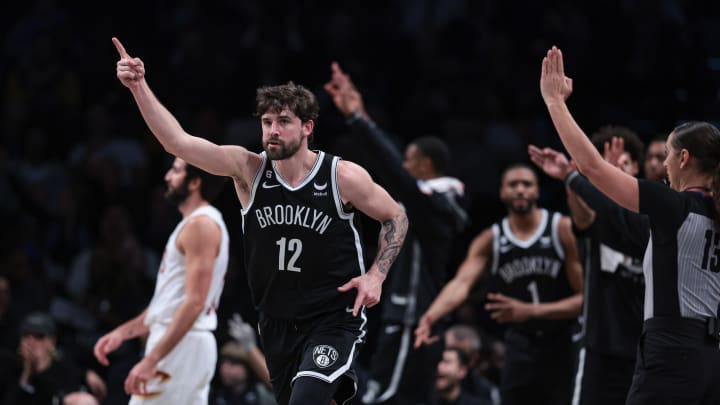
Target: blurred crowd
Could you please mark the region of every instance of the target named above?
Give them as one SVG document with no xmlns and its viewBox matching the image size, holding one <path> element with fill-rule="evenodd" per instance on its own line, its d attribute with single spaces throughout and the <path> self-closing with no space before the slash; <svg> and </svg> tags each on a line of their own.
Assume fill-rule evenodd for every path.
<svg viewBox="0 0 720 405">
<path fill-rule="evenodd" d="M 639 0 L 581 3 L 564 0 L 533 2 L 399 0 L 360 2 L 303 1 L 153 1 L 108 12 L 99 11 L 107 5 L 47 0 L 0 5 L 0 224 L 0 350 L 8 359 L 17 354 L 23 337 L 50 338 L 81 376 L 82 384 L 110 404 L 126 402 L 121 382 L 141 353 L 141 342 L 123 346 L 107 370 L 93 360 L 91 347 L 100 335 L 143 310 L 150 298 L 164 243 L 180 217 L 176 209 L 164 200 L 162 176 L 172 160 L 152 137 L 114 74 L 115 52 L 109 39 L 116 34 L 148 64 L 148 81 L 191 133 L 260 150 L 260 128 L 252 112 L 256 86 L 294 81 L 312 89 L 322 102 L 315 146 L 352 160 L 364 148 L 347 142 L 344 120 L 323 90 L 332 61 L 339 61 L 362 91 L 368 111 L 378 123 L 405 142 L 430 133 L 447 141 L 453 158 L 449 173 L 465 182 L 472 224 L 456 243 L 451 268 L 455 269 L 471 238 L 504 212 L 497 196 L 499 173 L 510 163 L 527 161 L 527 144 L 559 147 L 538 91 L 539 59 L 551 44 L 562 44 L 572 67 L 588 79 L 574 84 L 585 89 L 574 99 L 576 116 L 590 129 L 612 120 L 635 130 L 647 141 L 684 117 L 713 121 L 720 110 L 720 3 L 711 1 Z M 232 241 L 231 260 L 220 308 L 219 345 L 231 340 L 224 325 L 236 311 L 250 324 L 256 322 L 242 266 L 240 208 L 230 186 L 216 203 L 229 225 Z M 490 321 L 472 306 L 459 310 L 452 319 L 479 330 L 480 340 L 461 362 L 481 370 L 488 380 L 497 382 L 502 349 Z M 562 184 L 543 180 L 541 203 L 549 208 L 565 210 Z M 222 346 L 220 368 L 243 363 L 237 348 Z M 27 329 L 38 310 L 52 318 L 41 331 Z M 97 376 L 107 387 L 92 386 Z"/>
</svg>

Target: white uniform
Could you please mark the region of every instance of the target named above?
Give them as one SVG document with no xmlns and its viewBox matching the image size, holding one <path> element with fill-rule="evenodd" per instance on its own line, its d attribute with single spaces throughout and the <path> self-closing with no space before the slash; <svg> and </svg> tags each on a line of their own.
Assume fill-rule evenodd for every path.
<svg viewBox="0 0 720 405">
<path fill-rule="evenodd" d="M 182 338 L 172 351 L 157 364 L 158 375 L 147 383 L 148 396 L 132 396 L 130 404 L 208 404 L 209 384 L 214 374 L 217 360 L 217 347 L 213 332 L 217 325 L 216 311 L 223 288 L 229 253 L 229 235 L 221 213 L 215 208 L 209 205 L 198 208 L 180 222 L 168 240 L 158 274 L 154 294 L 144 320 L 150 331 L 145 353 L 149 353 L 163 336 L 175 313 L 185 298 L 185 277 L 186 269 L 185 256 L 176 248 L 176 238 L 189 219 L 195 216 L 204 215 L 216 222 L 221 230 L 222 236 L 219 253 L 215 261 L 210 287 L 205 304 L 205 308 L 186 335 Z"/>
</svg>

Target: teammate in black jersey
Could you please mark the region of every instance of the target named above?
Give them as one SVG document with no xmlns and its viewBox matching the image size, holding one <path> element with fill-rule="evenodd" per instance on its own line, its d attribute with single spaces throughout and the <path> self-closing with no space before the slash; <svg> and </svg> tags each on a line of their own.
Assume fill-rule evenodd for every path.
<svg viewBox="0 0 720 405">
<path fill-rule="evenodd" d="M 253 300 L 260 313 L 260 333 L 276 397 L 280 404 L 328 404 L 332 399 L 341 404 L 355 394 L 356 380 L 351 366 L 365 335 L 364 307 L 378 304 L 382 284 L 404 240 L 408 224 L 404 211 L 360 166 L 308 148 L 318 110 L 317 100 L 306 88 L 292 84 L 257 89 L 256 111 L 261 122 L 264 153 L 257 154 L 237 145 L 218 146 L 204 139 L 187 134 L 176 120 L 154 95 L 145 80 L 145 67 L 140 59 L 130 57 L 117 39 L 112 39 L 121 57 L 117 67 L 117 75 L 122 84 L 129 88 L 148 126 L 167 151 L 210 173 L 233 178 L 243 213 L 245 263 Z M 354 216 L 356 209 L 382 223 L 377 257 L 366 273 L 360 234 Z"/>
<path fill-rule="evenodd" d="M 448 147 L 441 139 L 431 136 L 416 138 L 406 147 L 404 155 L 387 134 L 373 122 L 365 110 L 361 94 L 347 76 L 335 62 L 332 66 L 332 79 L 325 86 L 338 110 L 347 117 L 350 130 L 367 149 L 361 161 L 393 197 L 399 200 L 405 208 L 411 225 L 402 250 L 393 266 L 389 280 L 385 284 L 378 340 L 370 361 L 367 389 L 362 397 L 362 403 L 391 405 L 432 403 L 435 396 L 436 366 L 442 357 L 442 349 L 438 345 L 412 350 L 412 335 L 420 316 L 429 306 L 447 279 L 448 262 L 455 237 L 467 223 L 467 214 L 460 204 L 464 193 L 464 185 L 459 179 L 444 175 L 451 159 Z"/>
<path fill-rule="evenodd" d="M 540 84 L 542 95 L 561 140 L 582 173 L 609 197 L 630 210 L 648 215 L 651 233 L 644 260 L 644 273 L 646 282 L 643 331 L 639 340 L 635 374 L 627 400 L 627 404 L 720 404 L 720 364 L 718 308 L 720 301 L 720 239 L 717 202 L 720 192 L 717 174 L 720 167 L 720 131 L 710 123 L 692 122 L 679 125 L 669 135 L 666 143 L 667 155 L 665 164 L 671 188 L 655 181 L 636 179 L 606 162 L 588 140 L 571 115 L 565 101 L 572 91 L 572 81 L 565 76 L 562 55 L 554 46 L 543 60 Z"/>
<path fill-rule="evenodd" d="M 432 343 L 439 338 L 430 335 L 434 323 L 464 302 L 473 285 L 486 269 L 491 272 L 489 302 L 486 306 L 495 321 L 508 323 L 505 340 L 507 350 L 501 380 L 501 400 L 504 405 L 521 404 L 568 404 L 571 397 L 572 374 L 574 367 L 574 352 L 571 339 L 571 328 L 582 306 L 582 271 L 569 218 L 547 211 L 536 206 L 539 193 L 537 178 L 532 168 L 526 165 L 514 165 L 505 171 L 501 178 L 500 198 L 508 207 L 508 216 L 484 231 L 471 243 L 466 256 L 456 275 L 443 289 L 422 317 L 416 330 L 415 347 Z"/>
<path fill-rule="evenodd" d="M 584 177 L 573 170 L 566 157 L 554 149 L 529 146 L 530 159 L 549 176 L 564 182 L 568 185 L 568 204 L 581 251 L 585 257 L 585 286 L 583 312 L 582 347 L 580 351 L 573 400 L 573 404 L 586 405 L 598 404 L 603 405 L 624 404 L 633 376 L 637 342 L 641 332 L 644 283 L 641 263 L 649 236 L 649 224 L 646 216 L 624 209 L 605 196 Z M 603 151 L 605 159 L 632 176 L 637 174 L 643 147 L 639 137 L 627 128 L 607 126 L 593 134 L 591 140 L 598 151 Z M 624 140 L 622 148 L 614 149 L 609 147 L 614 136 Z"/>
</svg>

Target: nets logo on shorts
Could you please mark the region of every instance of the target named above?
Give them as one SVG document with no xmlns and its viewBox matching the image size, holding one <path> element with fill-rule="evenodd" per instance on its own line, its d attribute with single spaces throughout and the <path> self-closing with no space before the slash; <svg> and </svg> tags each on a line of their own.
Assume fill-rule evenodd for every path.
<svg viewBox="0 0 720 405">
<path fill-rule="evenodd" d="M 339 356 L 338 352 L 334 347 L 327 345 L 316 345 L 313 350 L 313 360 L 316 365 L 321 368 L 326 368 L 332 366 L 337 360 Z"/>
</svg>

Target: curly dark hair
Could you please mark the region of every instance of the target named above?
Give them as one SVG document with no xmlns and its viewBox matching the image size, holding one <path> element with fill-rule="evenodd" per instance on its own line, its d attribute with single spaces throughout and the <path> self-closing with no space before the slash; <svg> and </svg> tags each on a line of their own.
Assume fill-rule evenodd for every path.
<svg viewBox="0 0 720 405">
<path fill-rule="evenodd" d="M 637 134 L 627 127 L 621 126 L 605 125 L 592 134 L 590 138 L 591 141 L 598 151 L 602 154 L 604 151 L 604 146 L 605 142 L 609 142 L 614 137 L 619 137 L 623 139 L 624 143 L 624 148 L 629 154 L 632 160 L 641 165 L 644 160 L 645 146 L 643 142 Z"/>
<path fill-rule="evenodd" d="M 260 116 L 268 112 L 278 113 L 286 108 L 293 112 L 303 123 L 312 120 L 316 120 L 319 114 L 319 106 L 315 95 L 305 87 L 295 84 L 291 81 L 284 85 L 270 86 L 264 86 L 257 89 L 256 102 L 256 116 Z"/>
</svg>

